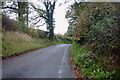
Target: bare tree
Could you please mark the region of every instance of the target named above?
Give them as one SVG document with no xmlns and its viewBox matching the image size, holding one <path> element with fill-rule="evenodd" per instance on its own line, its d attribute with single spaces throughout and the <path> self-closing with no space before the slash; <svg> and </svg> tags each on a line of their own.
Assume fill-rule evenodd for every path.
<svg viewBox="0 0 120 80">
<path fill-rule="evenodd" d="M 55 22 L 53 16 L 55 8 L 55 3 L 56 5 L 57 0 L 50 0 L 52 1 L 48 0 L 44 0 L 40 2 L 44 5 L 45 9 L 41 9 L 36 7 L 33 5 L 32 6 L 37 12 L 37 13 L 40 15 L 36 17 L 36 19 L 39 18 L 39 20 L 35 23 L 37 23 L 42 19 L 46 20 L 45 21 L 45 23 L 43 25 L 46 23 L 47 30 L 49 30 L 49 38 L 52 39 L 54 38 L 54 26 L 55 28 L 54 23 Z"/>
</svg>

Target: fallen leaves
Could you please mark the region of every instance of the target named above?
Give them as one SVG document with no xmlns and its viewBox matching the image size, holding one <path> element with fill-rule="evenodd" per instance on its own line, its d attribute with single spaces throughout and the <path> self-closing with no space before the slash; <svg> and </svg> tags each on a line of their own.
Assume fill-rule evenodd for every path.
<svg viewBox="0 0 120 80">
<path fill-rule="evenodd" d="M 74 63 L 73 59 L 69 54 L 69 58 L 70 64 L 72 66 L 70 66 L 75 75 L 75 78 L 85 79 L 89 79 L 90 80 L 90 78 L 86 76 L 84 76 L 79 72 L 81 72 L 79 67 Z"/>
</svg>

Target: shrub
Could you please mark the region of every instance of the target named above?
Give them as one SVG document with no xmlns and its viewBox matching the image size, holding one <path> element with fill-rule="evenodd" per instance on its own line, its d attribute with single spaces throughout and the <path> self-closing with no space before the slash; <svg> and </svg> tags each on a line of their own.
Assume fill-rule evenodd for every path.
<svg viewBox="0 0 120 80">
<path fill-rule="evenodd" d="M 16 21 L 11 19 L 9 19 L 9 17 L 4 14 L 2 16 L 2 27 L 5 29 L 3 30 L 14 31 L 18 30 L 18 24 L 20 24 Z"/>
</svg>

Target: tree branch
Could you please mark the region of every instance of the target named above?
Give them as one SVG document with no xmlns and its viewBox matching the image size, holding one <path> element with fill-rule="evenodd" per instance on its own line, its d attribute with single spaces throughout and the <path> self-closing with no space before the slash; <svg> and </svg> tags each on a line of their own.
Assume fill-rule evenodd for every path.
<svg viewBox="0 0 120 80">
<path fill-rule="evenodd" d="M 33 23 L 35 25 L 43 19 L 39 19 L 37 22 Z"/>
<path fill-rule="evenodd" d="M 11 9 L 18 10 L 17 8 L 6 6 L 8 7 L 2 7 L 2 9 L 6 9 L 7 8 Z"/>
<path fill-rule="evenodd" d="M 41 24 L 43 25 L 38 25 L 37 27 L 45 25 L 45 23 Z"/>
<path fill-rule="evenodd" d="M 40 17 L 41 16 L 37 16 L 34 18 L 29 18 L 33 20 L 34 20 Z"/>
</svg>

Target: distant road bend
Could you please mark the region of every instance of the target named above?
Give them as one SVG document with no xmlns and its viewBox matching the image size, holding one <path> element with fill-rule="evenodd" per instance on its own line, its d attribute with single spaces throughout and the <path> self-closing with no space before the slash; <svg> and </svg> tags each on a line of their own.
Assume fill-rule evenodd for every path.
<svg viewBox="0 0 120 80">
<path fill-rule="evenodd" d="M 24 55 L 17 57 L 16 57 L 13 59 L 8 60 L 3 62 L 2 65 L 2 77 L 5 78 L 74 78 L 73 72 L 71 71 L 68 58 L 68 55 L 70 44 L 58 44 L 60 45 L 56 45 L 50 46 L 46 48 L 30 52 Z"/>
</svg>

